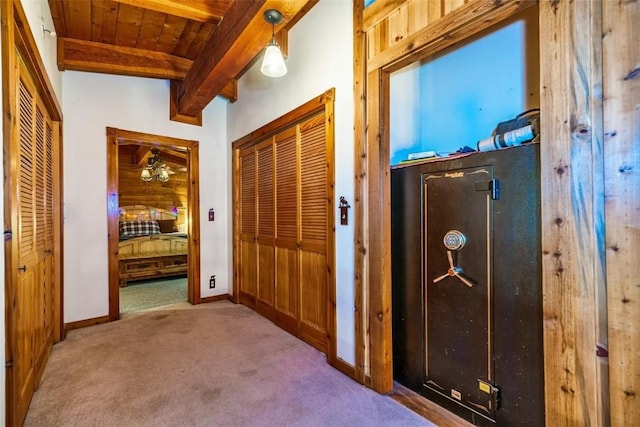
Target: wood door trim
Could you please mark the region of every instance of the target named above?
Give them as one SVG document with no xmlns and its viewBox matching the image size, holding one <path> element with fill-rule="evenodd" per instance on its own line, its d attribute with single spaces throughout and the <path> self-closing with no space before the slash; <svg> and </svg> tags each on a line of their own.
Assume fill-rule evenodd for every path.
<svg viewBox="0 0 640 427">
<path fill-rule="evenodd" d="M 537 3 L 532 1 L 519 2 L 511 1 L 497 3 L 484 0 L 473 0 L 406 39 L 378 53 L 374 52 L 378 32 L 365 31 L 367 23 L 362 0 L 354 1 L 354 72 L 355 78 L 354 93 L 356 117 L 354 141 L 355 165 L 355 230 L 354 291 L 356 299 L 355 336 L 356 378 L 380 393 L 392 392 L 393 386 L 391 320 L 391 265 L 389 148 L 389 87 L 390 73 L 418 60 L 434 54 L 520 12 Z M 372 56 L 367 58 L 367 45 Z"/>
<path fill-rule="evenodd" d="M 249 147 L 291 126 L 292 124 L 300 122 L 310 116 L 318 113 L 325 109 L 326 105 L 335 99 L 335 90 L 333 87 L 322 94 L 267 124 L 232 143 L 233 150 Z"/>
<path fill-rule="evenodd" d="M 107 127 L 106 131 L 107 139 L 107 208 L 108 230 L 109 314 L 109 321 L 119 320 L 119 305 L 118 226 L 119 219 L 118 204 L 118 148 L 119 144 L 135 142 L 142 145 L 148 145 L 187 148 L 188 178 L 188 260 L 188 301 L 192 304 L 198 304 L 202 302 L 200 284 L 200 230 L 199 207 L 199 141 L 189 140 Z"/>
</svg>

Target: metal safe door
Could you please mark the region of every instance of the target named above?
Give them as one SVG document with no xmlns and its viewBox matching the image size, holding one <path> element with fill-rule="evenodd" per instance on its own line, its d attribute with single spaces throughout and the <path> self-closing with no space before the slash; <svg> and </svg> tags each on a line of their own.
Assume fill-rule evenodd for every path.
<svg viewBox="0 0 640 427">
<path fill-rule="evenodd" d="M 496 393 L 492 386 L 492 354 L 491 267 L 492 199 L 495 195 L 492 167 L 479 167 L 424 175 L 423 246 L 424 261 L 425 333 L 425 386 L 489 418 L 494 419 Z"/>
</svg>

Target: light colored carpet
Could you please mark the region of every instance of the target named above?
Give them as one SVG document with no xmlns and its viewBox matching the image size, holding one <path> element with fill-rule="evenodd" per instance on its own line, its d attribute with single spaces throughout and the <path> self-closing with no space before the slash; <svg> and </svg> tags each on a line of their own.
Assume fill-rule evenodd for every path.
<svg viewBox="0 0 640 427">
<path fill-rule="evenodd" d="M 210 309 L 180 309 L 143 312 L 116 322 L 70 331 L 66 340 L 54 346 L 39 389 L 35 394 L 25 422 L 26 427 L 39 426 L 280 426 L 429 426 L 433 425 L 388 397 L 376 393 L 360 385 L 327 364 L 325 355 L 289 334 L 248 308 L 225 301 L 206 304 Z"/>
<path fill-rule="evenodd" d="M 171 278 L 134 282 L 130 282 L 127 287 L 120 288 L 120 313 L 125 313 L 173 304 L 178 302 L 187 301 L 187 277 L 182 278 Z"/>
</svg>

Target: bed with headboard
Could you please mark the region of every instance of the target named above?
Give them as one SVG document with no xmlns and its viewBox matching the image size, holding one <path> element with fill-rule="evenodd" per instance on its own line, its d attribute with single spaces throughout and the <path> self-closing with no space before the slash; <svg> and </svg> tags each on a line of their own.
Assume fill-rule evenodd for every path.
<svg viewBox="0 0 640 427">
<path fill-rule="evenodd" d="M 157 208 L 135 205 L 120 208 L 119 234 L 119 278 L 121 287 L 127 286 L 128 282 L 132 281 L 171 276 L 183 276 L 187 274 L 188 266 L 188 236 L 185 229 L 184 221 L 180 222 L 179 214 L 174 210 L 165 210 Z"/>
</svg>

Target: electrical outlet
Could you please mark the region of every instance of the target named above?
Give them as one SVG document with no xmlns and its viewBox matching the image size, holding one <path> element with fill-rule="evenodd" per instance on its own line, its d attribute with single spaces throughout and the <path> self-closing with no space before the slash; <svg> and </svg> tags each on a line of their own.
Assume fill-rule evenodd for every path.
<svg viewBox="0 0 640 427">
<path fill-rule="evenodd" d="M 213 274 L 210 278 L 209 284 L 209 288 L 212 289 L 214 289 L 216 284 L 215 274 L 214 276 Z"/>
</svg>

